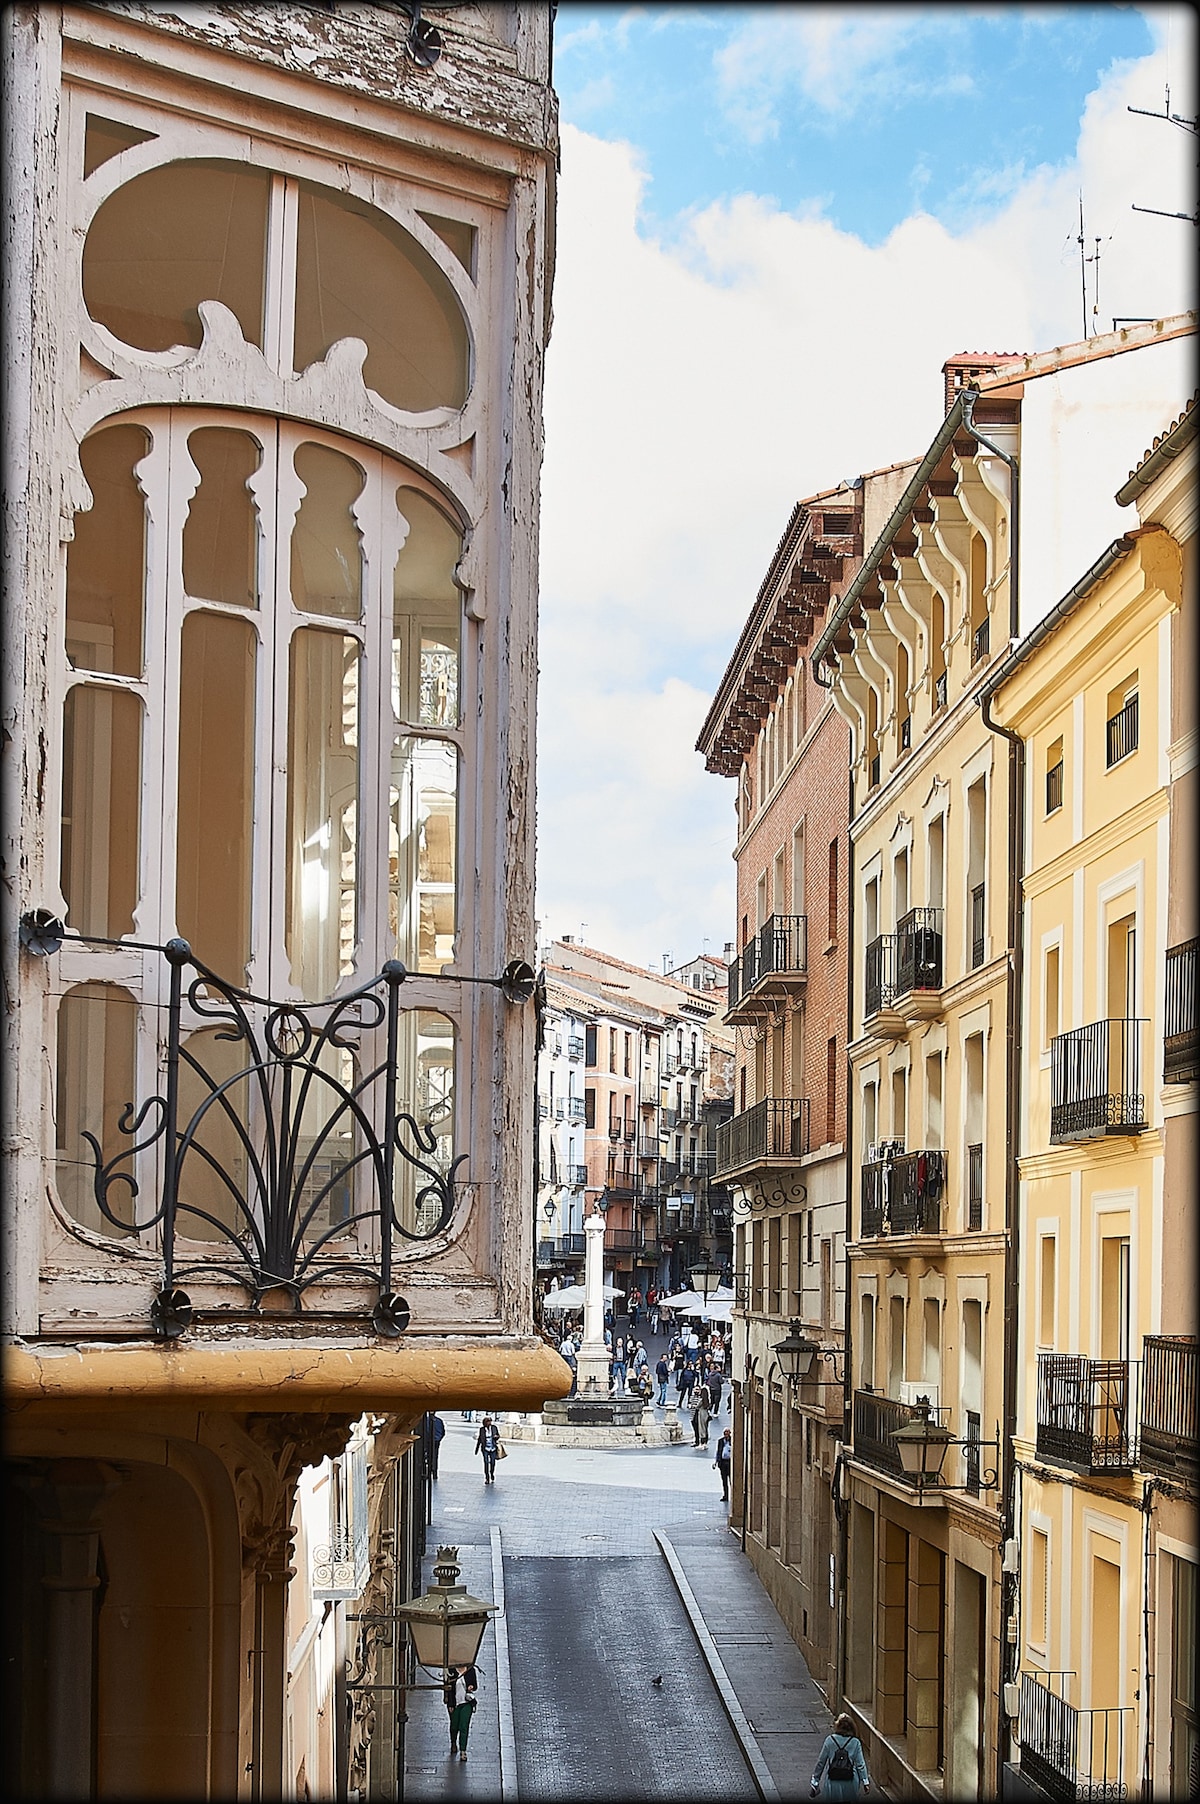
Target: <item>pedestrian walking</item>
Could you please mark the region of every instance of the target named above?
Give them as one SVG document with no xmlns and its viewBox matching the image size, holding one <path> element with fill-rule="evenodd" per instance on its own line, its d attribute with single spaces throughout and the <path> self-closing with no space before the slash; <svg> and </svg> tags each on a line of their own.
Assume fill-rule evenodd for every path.
<svg viewBox="0 0 1200 1804">
<path fill-rule="evenodd" d="M 569 1336 L 564 1335 L 558 1350 L 560 1355 L 569 1366 L 571 1374 L 571 1386 L 569 1396 L 575 1396 L 577 1391 L 577 1358 L 575 1345 L 573 1339 Z"/>
<path fill-rule="evenodd" d="M 695 1446 L 707 1446 L 710 1420 L 710 1396 L 706 1385 L 702 1383 L 697 1388 L 691 1416 Z"/>
<path fill-rule="evenodd" d="M 431 1418 L 430 1465 L 430 1474 L 432 1479 L 437 1480 L 441 1443 L 445 1434 L 445 1424 L 435 1411 Z"/>
<path fill-rule="evenodd" d="M 614 1346 L 611 1369 L 611 1390 L 614 1395 L 619 1390 L 623 1394 L 626 1387 L 627 1367 L 624 1337 L 618 1337 Z"/>
<path fill-rule="evenodd" d="M 723 1381 L 719 1371 L 715 1368 L 707 1374 L 706 1383 L 710 1393 L 713 1416 L 718 1415 L 720 1410 L 720 1402 L 723 1386 Z"/>
<path fill-rule="evenodd" d="M 649 1332 L 655 1337 L 659 1334 L 660 1324 L 660 1310 L 657 1301 L 652 1301 L 649 1306 L 648 1315 Z"/>
<path fill-rule="evenodd" d="M 851 1799 L 861 1796 L 870 1789 L 870 1781 L 860 1740 L 857 1736 L 852 1718 L 844 1711 L 835 1720 L 832 1733 L 826 1737 L 813 1774 L 810 1795 L 834 1799 Z"/>
<path fill-rule="evenodd" d="M 450 1743 L 450 1757 L 457 1752 L 461 1762 L 467 1760 L 467 1745 L 471 1720 L 476 1707 L 478 1682 L 476 1668 L 472 1665 L 461 1667 L 452 1664 L 447 1671 L 444 1687 L 444 1697 L 449 1717 Z"/>
<path fill-rule="evenodd" d="M 718 1473 L 722 1483 L 723 1501 L 728 1503 L 730 1494 L 730 1483 L 732 1455 L 731 1428 L 725 1428 L 719 1438 L 716 1447 L 716 1455 L 713 1464 Z"/>
<path fill-rule="evenodd" d="M 667 1402 L 667 1387 L 670 1376 L 670 1367 L 665 1357 L 660 1355 L 655 1368 L 655 1375 L 659 1386 L 658 1405 L 665 1406 Z"/>
<path fill-rule="evenodd" d="M 681 1377 L 681 1401 L 685 1407 L 690 1407 L 692 1394 L 696 1381 L 696 1367 L 689 1361 L 685 1361 L 682 1368 Z"/>
<path fill-rule="evenodd" d="M 500 1453 L 501 1443 L 498 1429 L 490 1416 L 484 1416 L 475 1445 L 475 1452 L 482 1455 L 485 1483 L 494 1483 L 496 1462 Z"/>
</svg>

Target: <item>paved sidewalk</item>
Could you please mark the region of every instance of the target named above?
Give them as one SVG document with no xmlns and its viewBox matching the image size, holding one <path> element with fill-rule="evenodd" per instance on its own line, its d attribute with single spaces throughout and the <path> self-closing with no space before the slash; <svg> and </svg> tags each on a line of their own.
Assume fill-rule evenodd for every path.
<svg viewBox="0 0 1200 1804">
<path fill-rule="evenodd" d="M 476 1596 L 493 1598 L 493 1531 L 498 1529 L 509 1608 L 486 1633 L 480 1663 L 480 1695 L 466 1764 L 450 1760 L 445 1707 L 436 1692 L 410 1695 L 406 1795 L 413 1799 L 480 1798 L 514 1800 L 679 1796 L 681 1750 L 698 1749 L 721 1772 L 725 1799 L 804 1798 L 830 1716 L 799 1652 L 729 1529 L 709 1445 L 600 1451 L 511 1442 L 494 1486 L 485 1487 L 473 1444 L 478 1425 L 448 1414 L 426 1562 L 440 1541 L 460 1545 L 464 1581 Z M 511 1706 L 517 1738 L 502 1754 L 497 1651 L 511 1662 Z M 633 1789 L 614 1790 L 621 1749 L 641 1748 Z M 585 1730 L 592 1740 L 563 1780 L 567 1743 Z M 650 1679 L 661 1670 L 666 1683 L 656 1692 Z M 710 1684 L 729 1697 L 725 1711 Z"/>
</svg>

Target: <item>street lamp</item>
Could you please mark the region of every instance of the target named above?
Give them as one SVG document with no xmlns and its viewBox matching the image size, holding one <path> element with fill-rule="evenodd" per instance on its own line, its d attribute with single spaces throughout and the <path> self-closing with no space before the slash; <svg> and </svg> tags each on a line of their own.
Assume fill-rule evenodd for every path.
<svg viewBox="0 0 1200 1804">
<path fill-rule="evenodd" d="M 929 1399 L 918 1399 L 914 1407 L 918 1413 L 907 1425 L 893 1432 L 892 1438 L 896 1443 L 905 1475 L 915 1479 L 919 1489 L 939 1484 L 946 1453 L 955 1438 L 950 1430 L 933 1420 Z"/>
<path fill-rule="evenodd" d="M 489 1618 L 499 1607 L 471 1596 L 459 1582 L 458 1547 L 438 1546 L 435 1557 L 434 1581 L 423 1595 L 397 1607 L 394 1615 L 408 1626 L 410 1640 L 416 1660 L 422 1667 L 446 1669 L 452 1664 L 461 1668 L 475 1663 Z M 405 1689 L 427 1688 L 413 1685 Z"/>
<path fill-rule="evenodd" d="M 805 1377 L 810 1371 L 819 1349 L 818 1345 L 803 1334 L 801 1323 L 797 1320 L 792 1320 L 788 1335 L 773 1347 L 774 1359 L 782 1375 L 794 1384 Z"/>
<path fill-rule="evenodd" d="M 703 1262 L 691 1265 L 690 1280 L 692 1288 L 707 1301 L 711 1298 L 719 1286 L 721 1279 L 721 1272 L 714 1264 Z"/>
</svg>

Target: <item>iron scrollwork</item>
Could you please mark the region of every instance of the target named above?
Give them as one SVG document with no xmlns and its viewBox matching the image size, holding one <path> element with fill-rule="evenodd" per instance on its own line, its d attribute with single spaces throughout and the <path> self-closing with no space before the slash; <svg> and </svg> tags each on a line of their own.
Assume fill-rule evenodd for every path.
<svg viewBox="0 0 1200 1804">
<path fill-rule="evenodd" d="M 430 1242 L 444 1231 L 456 1210 L 458 1173 L 467 1155 L 437 1163 L 439 1140 L 431 1114 L 422 1122 L 398 1099 L 399 993 L 408 971 L 399 960 L 388 961 L 373 980 L 325 1003 L 273 1002 L 227 983 L 194 956 L 186 940 L 174 939 L 162 949 L 170 968 L 165 1093 L 123 1109 L 117 1129 L 133 1143 L 106 1161 L 97 1137 L 84 1132 L 94 1163 L 94 1198 L 106 1219 L 127 1233 L 138 1192 L 136 1157 L 161 1143 L 162 1183 L 157 1211 L 136 1221 L 139 1231 L 161 1225 L 164 1274 L 151 1316 L 160 1338 L 177 1339 L 194 1319 L 192 1302 L 181 1283 L 189 1277 L 226 1277 L 246 1290 L 256 1312 L 268 1291 L 282 1291 L 297 1312 L 307 1287 L 337 1276 L 366 1280 L 379 1290 L 370 1318 L 378 1334 L 394 1339 L 409 1325 L 409 1306 L 393 1288 L 394 1241 Z M 185 1000 L 193 1018 L 216 1027 L 215 1039 L 243 1049 L 238 1069 L 220 1077 L 195 1056 L 182 1032 Z M 220 1249 L 220 1257 L 178 1264 L 176 1239 L 190 1222 Z M 355 1229 L 376 1241 L 369 1256 L 347 1253 L 334 1244 Z M 355 1055 L 381 1034 L 385 1051 L 369 1070 L 356 1074 Z M 404 1210 L 397 1206 L 397 1177 L 406 1167 L 413 1177 Z M 205 1141 L 206 1129 L 237 1149 L 233 1160 Z M 181 1103 L 181 1079 L 202 1092 L 198 1107 Z M 197 1183 L 207 1199 L 220 1198 L 220 1211 L 197 1200 Z M 129 1213 L 122 1217 L 115 1202 L 122 1191 Z"/>
</svg>

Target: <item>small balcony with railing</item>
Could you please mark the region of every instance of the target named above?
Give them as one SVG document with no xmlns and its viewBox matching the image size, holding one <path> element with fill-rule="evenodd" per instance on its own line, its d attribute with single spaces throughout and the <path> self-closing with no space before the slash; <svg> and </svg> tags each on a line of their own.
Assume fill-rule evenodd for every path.
<svg viewBox="0 0 1200 1804">
<path fill-rule="evenodd" d="M 945 1411 L 907 1402 L 870 1390 L 855 1390 L 852 1398 L 853 1458 L 901 1484 L 917 1490 L 919 1481 L 905 1472 L 899 1445 L 895 1439 L 896 1431 L 929 1419 L 944 1426 Z M 929 1496 L 937 1497 L 936 1487 L 930 1487 Z"/>
<path fill-rule="evenodd" d="M 983 1143 L 970 1143 L 967 1148 L 967 1231 L 981 1231 L 983 1226 Z"/>
<path fill-rule="evenodd" d="M 867 1150 L 878 1155 L 862 1164 L 860 1180 L 860 1237 L 940 1234 L 942 1230 L 942 1199 L 946 1186 L 946 1154 L 938 1148 L 896 1152 L 890 1142 L 882 1155 L 875 1146 Z"/>
<path fill-rule="evenodd" d="M 1036 1452 L 1039 1458 L 1084 1474 L 1123 1474 L 1131 1472 L 1135 1462 L 1137 1379 L 1137 1363 L 1124 1359 L 1094 1359 L 1081 1355 L 1042 1352 L 1038 1354 Z"/>
<path fill-rule="evenodd" d="M 1138 1464 L 1141 1469 L 1158 1472 L 1194 1486 L 1197 1482 L 1200 1433 L 1200 1343 L 1191 1336 L 1148 1336 L 1142 1346 Z"/>
<path fill-rule="evenodd" d="M 640 1196 L 644 1187 L 644 1181 L 641 1173 L 628 1168 L 623 1168 L 609 1173 L 606 1179 L 606 1188 L 610 1197 L 616 1200 L 629 1200 Z"/>
<path fill-rule="evenodd" d="M 1142 1043 L 1148 1023 L 1143 1019 L 1121 1018 L 1098 1021 L 1056 1036 L 1051 1043 L 1051 1080 L 1050 1143 L 1061 1144 L 1119 1135 L 1137 1135 L 1147 1130 L 1146 1101 L 1142 1086 Z"/>
<path fill-rule="evenodd" d="M 897 1038 L 904 1032 L 907 1024 L 904 1016 L 895 1005 L 896 987 L 895 975 L 896 937 L 893 933 L 878 935 L 867 944 L 864 959 L 863 1024 L 866 1031 L 886 1037 Z"/>
<path fill-rule="evenodd" d="M 940 1013 L 943 976 L 943 913 L 942 908 L 923 906 L 909 909 L 899 920 L 894 938 L 892 1007 L 909 1022 L 928 1019 Z"/>
<path fill-rule="evenodd" d="M 1166 950 L 1166 967 L 1163 1060 L 1163 1082 L 1168 1083 L 1192 1082 L 1200 1075 L 1200 1049 L 1197 1037 L 1197 937 Z"/>
<path fill-rule="evenodd" d="M 582 1036 L 568 1035 L 566 1045 L 568 1058 L 572 1060 L 582 1060 L 585 1055 L 585 1041 Z"/>
<path fill-rule="evenodd" d="M 986 919 L 986 883 L 980 882 L 971 887 L 969 898 L 969 966 L 972 971 L 984 965 L 987 948 Z"/>
<path fill-rule="evenodd" d="M 714 1176 L 724 1180 L 737 1173 L 760 1167 L 792 1165 L 809 1151 L 809 1100 L 805 1098 L 765 1098 L 718 1127 Z"/>
<path fill-rule="evenodd" d="M 1019 1719 L 1020 1772 L 1050 1798 L 1058 1800 L 1127 1798 L 1130 1790 L 1126 1769 L 1126 1719 L 1131 1717 L 1133 1707 L 1076 1709 L 1052 1688 L 1056 1681 L 1061 1689 L 1074 1673 L 1046 1673 L 1043 1679 L 1027 1672 L 1021 1675 Z"/>
<path fill-rule="evenodd" d="M 585 1098 L 576 1096 L 569 1096 L 566 1100 L 566 1119 L 571 1122 L 580 1123 L 585 1122 L 586 1107 Z"/>
<path fill-rule="evenodd" d="M 564 1176 L 563 1181 L 572 1188 L 578 1189 L 586 1187 L 588 1176 L 587 1165 L 580 1163 L 571 1163 L 564 1166 Z"/>
<path fill-rule="evenodd" d="M 726 1019 L 730 1025 L 751 1025 L 765 1017 L 783 999 L 800 993 L 807 980 L 807 918 L 803 915 L 775 914 L 769 918 L 727 968 L 728 1000 Z"/>
</svg>

